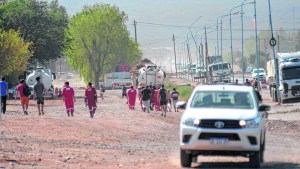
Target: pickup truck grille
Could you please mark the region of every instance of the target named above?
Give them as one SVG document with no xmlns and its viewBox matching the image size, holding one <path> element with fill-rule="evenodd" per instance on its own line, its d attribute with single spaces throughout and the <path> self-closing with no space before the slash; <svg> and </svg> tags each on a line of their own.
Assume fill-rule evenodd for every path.
<svg viewBox="0 0 300 169">
<path fill-rule="evenodd" d="M 224 122 L 224 127 L 220 128 L 217 129 L 230 129 L 241 128 L 240 124 L 239 126 L 239 121 L 237 120 L 201 120 L 198 126 L 198 127 L 205 128 L 218 128 L 215 125 L 215 123 L 219 121 Z"/>
<path fill-rule="evenodd" d="M 198 139 L 203 140 L 208 140 L 212 138 L 226 138 L 231 141 L 239 141 L 240 139 L 238 135 L 239 134 L 231 133 L 202 133 L 200 134 Z"/>
</svg>

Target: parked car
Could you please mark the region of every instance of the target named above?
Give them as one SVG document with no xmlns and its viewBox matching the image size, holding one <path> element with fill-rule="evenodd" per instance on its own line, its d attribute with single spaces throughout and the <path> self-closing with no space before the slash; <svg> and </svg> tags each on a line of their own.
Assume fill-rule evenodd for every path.
<svg viewBox="0 0 300 169">
<path fill-rule="evenodd" d="M 266 125 L 267 111 L 270 110 L 270 106 L 261 104 L 257 97 L 254 89 L 250 86 L 222 84 L 215 84 L 213 85 L 201 85 L 196 87 L 186 105 L 185 111 L 181 119 L 180 128 L 180 151 L 181 165 L 184 167 L 191 167 L 191 163 L 196 160 L 198 155 L 209 155 L 244 156 L 249 157 L 249 164 L 253 167 L 258 168 L 263 160 L 265 145 Z"/>
<path fill-rule="evenodd" d="M 16 90 L 17 86 L 13 86 L 12 88 L 8 89 L 9 97 L 11 99 L 15 97 Z"/>
</svg>

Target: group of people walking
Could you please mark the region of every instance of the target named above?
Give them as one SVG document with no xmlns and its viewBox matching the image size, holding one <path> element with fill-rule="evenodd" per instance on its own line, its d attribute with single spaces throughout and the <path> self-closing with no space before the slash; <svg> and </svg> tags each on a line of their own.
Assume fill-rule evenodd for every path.
<svg viewBox="0 0 300 169">
<path fill-rule="evenodd" d="M 173 105 L 175 112 L 178 112 L 178 108 L 176 104 L 178 100 L 179 94 L 176 90 L 175 87 L 172 92 L 171 94 L 167 89 L 165 89 L 163 84 L 155 86 L 154 86 L 152 86 L 152 85 L 144 87 L 140 87 L 139 86 L 138 91 L 131 86 L 129 90 L 128 90 L 126 94 L 128 101 L 127 99 L 128 106 L 130 110 L 135 110 L 135 106 L 137 95 L 140 102 L 140 104 L 142 111 L 150 113 L 150 110 L 155 110 L 156 112 L 161 111 L 161 116 L 166 117 L 167 110 L 168 111 L 171 111 L 172 103 L 173 101 Z M 124 97 L 124 89 L 122 89 L 122 97 Z M 167 108 L 168 103 L 169 105 L 169 110 Z"/>
<path fill-rule="evenodd" d="M 130 110 L 136 110 L 135 104 L 138 97 L 142 111 L 150 113 L 150 110 L 158 112 L 161 111 L 161 116 L 166 117 L 167 111 L 171 111 L 172 103 L 174 108 L 175 112 L 178 112 L 178 108 L 176 105 L 179 95 L 179 94 L 174 87 L 172 93 L 166 89 L 162 83 L 161 85 L 153 86 L 139 87 L 138 90 L 134 89 L 132 85 L 128 91 L 124 86 L 122 89 L 122 98 L 127 97 L 128 106 Z M 62 99 L 65 105 L 67 117 L 74 117 L 74 102 L 76 102 L 74 89 L 70 86 L 69 82 L 65 82 L 61 92 Z M 36 77 L 36 83 L 33 88 L 33 97 L 36 102 L 39 115 L 44 115 L 44 102 L 46 94 L 46 90 L 43 83 L 40 81 L 40 77 Z M 29 87 L 25 82 L 25 80 L 20 80 L 20 84 L 16 88 L 15 100 L 19 95 L 20 97 L 21 104 L 24 115 L 28 115 L 29 98 L 32 94 Z M 97 91 L 93 86 L 91 82 L 89 82 L 87 87 L 85 90 L 85 97 L 84 101 L 89 110 L 90 117 L 94 118 L 96 112 L 97 106 Z M 2 77 L 0 84 L 1 94 L 1 111 L 4 115 L 6 112 L 6 101 L 9 95 L 8 90 L 8 85 L 5 81 L 5 77 Z M 100 98 L 104 99 L 103 98 L 104 87 L 102 85 L 100 88 Z"/>
<path fill-rule="evenodd" d="M 67 116 L 74 116 L 74 102 L 76 102 L 74 89 L 69 85 L 69 82 L 65 82 L 61 93 L 62 99 L 65 105 Z M 20 83 L 16 88 L 15 100 L 20 95 L 20 99 L 22 108 L 24 115 L 28 115 L 29 99 L 29 98 L 32 94 L 29 87 L 25 82 L 25 80 L 20 80 Z M 46 94 L 46 90 L 43 83 L 41 82 L 40 81 L 40 77 L 36 77 L 36 83 L 33 88 L 33 99 L 36 100 L 38 112 L 39 115 L 44 115 L 44 101 Z M 97 93 L 95 88 L 93 87 L 91 82 L 90 82 L 85 90 L 85 97 L 84 102 L 85 100 L 86 105 L 89 109 L 90 117 L 93 118 L 95 114 L 97 106 Z M 0 83 L 1 108 L 1 113 L 5 114 L 6 112 L 6 102 L 9 95 L 7 82 L 5 81 L 5 77 L 2 77 Z M 103 94 L 104 90 L 102 85 L 102 89 L 100 91 L 100 96 L 103 100 Z"/>
</svg>

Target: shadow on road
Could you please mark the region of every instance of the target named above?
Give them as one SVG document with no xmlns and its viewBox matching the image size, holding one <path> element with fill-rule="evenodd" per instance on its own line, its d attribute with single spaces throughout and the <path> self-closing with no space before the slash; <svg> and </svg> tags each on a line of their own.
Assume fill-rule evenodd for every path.
<svg viewBox="0 0 300 169">
<path fill-rule="evenodd" d="M 241 163 L 225 162 L 207 162 L 205 163 L 197 163 L 195 167 L 193 168 L 206 169 L 238 169 L 236 168 L 250 169 L 249 164 L 250 163 L 245 162 Z M 269 163 L 263 163 L 260 168 L 261 169 L 298 169 L 300 168 L 300 164 L 290 163 L 271 162 Z"/>
</svg>

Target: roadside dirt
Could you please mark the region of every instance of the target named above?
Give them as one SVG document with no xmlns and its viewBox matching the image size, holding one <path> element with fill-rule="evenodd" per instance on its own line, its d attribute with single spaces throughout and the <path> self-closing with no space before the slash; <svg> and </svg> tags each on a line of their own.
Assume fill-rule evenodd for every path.
<svg viewBox="0 0 300 169">
<path fill-rule="evenodd" d="M 78 84 L 76 87 L 77 102 L 75 104 L 75 117 L 67 117 L 62 100 L 46 100 L 45 116 L 38 116 L 37 109 L 33 100 L 30 101 L 29 116 L 24 116 L 21 111 L 20 101 L 8 100 L 8 113 L 4 115 L 0 121 L 0 168 L 71 168 L 98 168 L 113 169 L 117 168 L 168 169 L 173 169 L 180 168 L 179 149 L 179 123 L 181 112 L 177 113 L 173 112 L 167 114 L 167 117 L 161 117 L 159 113 L 154 112 L 148 113 L 141 112 L 138 102 L 136 105 L 138 110 L 130 111 L 127 106 L 126 100 L 121 98 L 121 90 L 107 90 L 104 95 L 104 100 L 99 100 L 97 112 L 94 119 L 90 119 L 88 112 L 83 101 L 83 91 Z M 271 169 L 271 168 L 284 169 L 300 168 L 300 146 L 299 142 L 300 138 L 299 126 L 300 122 L 300 113 L 288 113 L 286 114 L 270 114 L 268 123 L 267 142 L 265 157 L 265 162 L 261 167 Z M 214 157 L 198 157 L 199 162 L 192 165 L 196 168 L 248 168 L 247 158 L 240 157 L 236 158 Z"/>
</svg>

